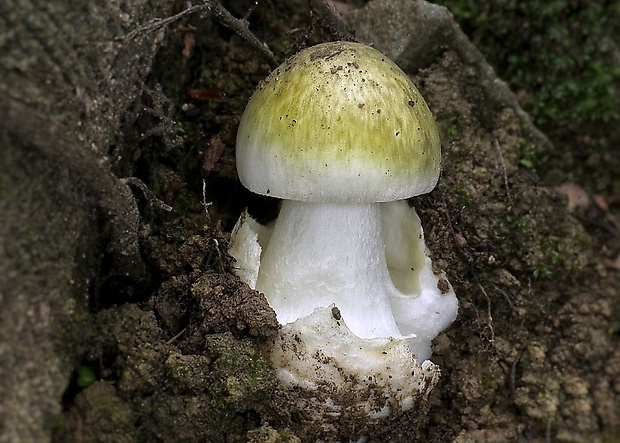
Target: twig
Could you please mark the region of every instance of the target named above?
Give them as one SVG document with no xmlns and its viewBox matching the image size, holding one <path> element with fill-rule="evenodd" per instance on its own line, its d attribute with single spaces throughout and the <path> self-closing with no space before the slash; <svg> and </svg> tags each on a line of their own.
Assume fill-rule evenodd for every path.
<svg viewBox="0 0 620 443">
<path fill-rule="evenodd" d="M 173 342 L 183 335 L 187 330 L 187 327 L 185 327 L 178 333 L 164 344 L 168 345 L 171 344 Z"/>
<path fill-rule="evenodd" d="M 488 325 L 491 335 L 490 342 L 493 346 L 494 344 L 494 334 L 493 321 L 491 309 L 491 303 L 490 298 L 484 288 L 479 282 L 478 285 L 480 289 L 485 297 L 487 301 L 487 307 Z"/>
<path fill-rule="evenodd" d="M 310 9 L 316 14 L 322 25 L 328 29 L 338 40 L 357 41 L 354 35 L 350 32 L 341 16 L 337 11 L 335 6 L 332 0 L 310 0 Z"/>
<path fill-rule="evenodd" d="M 275 56 L 269 48 L 266 43 L 262 42 L 249 30 L 249 26 L 246 17 L 239 19 L 236 18 L 216 0 L 204 0 L 203 4 L 190 6 L 184 10 L 172 16 L 161 19 L 155 19 L 148 23 L 139 27 L 127 34 L 126 39 L 132 39 L 144 32 L 153 32 L 162 28 L 182 18 L 187 15 L 198 11 L 202 11 L 206 10 L 212 12 L 221 24 L 231 29 L 244 39 L 250 43 L 271 66 L 273 68 L 277 66 L 278 62 Z"/>
<path fill-rule="evenodd" d="M 510 203 L 512 204 L 512 200 L 509 187 L 508 180 L 505 163 L 504 160 L 499 144 L 497 140 L 494 140 L 494 144 L 498 152 L 503 172 L 503 174 L 504 182 L 509 202 Z"/>
<path fill-rule="evenodd" d="M 207 223 L 207 229 L 210 230 L 211 224 L 210 215 L 208 209 L 213 203 L 214 202 L 207 202 L 206 199 L 206 182 L 203 178 L 202 183 L 202 205 L 204 209 Z"/>
<path fill-rule="evenodd" d="M 503 295 L 508 304 L 511 309 L 511 311 L 514 311 L 514 306 L 511 299 L 510 298 L 506 292 L 497 286 L 495 286 L 495 288 L 499 293 Z"/>
<path fill-rule="evenodd" d="M 456 233 L 452 223 L 451 219 L 446 202 L 444 197 L 442 196 L 441 200 L 444 211 L 446 218 L 447 223 L 451 233 L 454 240 L 456 239 Z M 458 247 L 458 242 L 455 241 L 455 242 Z"/>
<path fill-rule="evenodd" d="M 172 212 L 173 208 L 155 196 L 155 194 L 148 188 L 146 184 L 136 177 L 126 177 L 119 180 L 127 185 L 131 185 L 136 187 L 141 190 L 149 203 L 153 206 L 167 212 Z"/>
<path fill-rule="evenodd" d="M 511 366 L 510 379 L 510 389 L 511 393 L 514 393 L 516 389 L 516 376 L 517 366 L 521 359 L 528 343 L 530 342 L 527 339 L 521 346 L 514 361 Z"/>
<path fill-rule="evenodd" d="M 211 217 L 209 213 L 209 207 L 213 205 L 213 202 L 207 202 L 206 197 L 206 182 L 203 178 L 202 195 L 202 205 L 204 209 L 207 224 L 205 229 L 208 236 L 213 243 L 213 247 L 208 250 L 205 261 L 207 263 L 211 263 L 213 256 L 213 249 L 217 254 L 217 259 L 216 263 L 221 273 L 224 273 L 227 267 L 230 268 L 230 257 L 226 251 L 226 246 L 221 245 L 218 237 L 220 237 L 221 229 L 218 221 L 212 229 L 211 224 Z"/>
<path fill-rule="evenodd" d="M 209 0 L 205 0 L 208 9 L 212 11 L 219 20 L 221 24 L 234 30 L 239 35 L 246 40 L 268 61 L 272 68 L 274 68 L 279 64 L 276 58 L 265 42 L 260 41 L 249 29 L 247 18 L 237 19 L 217 1 Z"/>
<path fill-rule="evenodd" d="M 143 104 L 141 111 L 144 113 L 152 116 L 159 120 L 152 127 L 141 134 L 141 139 L 145 139 L 149 137 L 157 135 L 161 136 L 167 148 L 180 147 L 183 143 L 183 138 L 178 135 L 175 131 L 175 127 L 176 121 L 170 116 L 173 112 L 174 108 L 173 102 L 163 93 L 161 84 L 156 84 L 154 88 L 152 89 L 145 86 L 143 91 L 146 97 L 150 98 L 152 103 L 148 106 Z"/>
<path fill-rule="evenodd" d="M 553 417 L 551 416 L 549 416 L 547 422 L 545 433 L 546 442 L 550 443 L 552 441 L 553 431 L 552 433 Z"/>
<path fill-rule="evenodd" d="M 139 35 L 139 34 L 156 31 L 184 17 L 184 16 L 200 10 L 206 9 L 208 7 L 205 5 L 197 5 L 195 6 L 190 6 L 186 9 L 172 16 L 161 19 L 152 19 L 149 23 L 139 26 L 135 29 L 127 34 L 124 38 L 125 40 L 129 40 L 133 39 Z"/>
</svg>

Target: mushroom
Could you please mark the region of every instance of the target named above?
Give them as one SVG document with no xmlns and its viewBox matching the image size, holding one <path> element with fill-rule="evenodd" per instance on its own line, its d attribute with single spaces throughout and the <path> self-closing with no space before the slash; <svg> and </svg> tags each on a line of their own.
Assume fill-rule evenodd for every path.
<svg viewBox="0 0 620 443">
<path fill-rule="evenodd" d="M 229 252 L 237 259 L 240 276 L 252 287 L 265 294 L 280 323 L 295 328 L 297 340 L 302 329 L 314 347 L 345 366 L 351 365 L 351 356 L 365 354 L 361 349 L 368 343 L 368 359 L 379 359 L 396 348 L 394 359 L 404 361 L 403 379 L 411 376 L 412 358 L 421 363 L 430 357 L 430 341 L 455 319 L 458 302 L 447 279 L 435 275 L 425 248 L 420 220 L 405 199 L 431 191 L 439 179 L 441 154 L 438 131 L 426 102 L 407 75 L 387 57 L 362 43 L 330 42 L 303 50 L 272 72 L 252 96 L 240 121 L 237 139 L 237 170 L 242 184 L 252 192 L 284 199 L 274 227 L 263 227 L 244 213 L 234 230 Z M 303 371 L 287 368 L 282 380 L 299 380 Z M 371 365 L 356 360 L 358 374 Z M 403 358 L 402 345 L 408 350 L 409 357 Z M 276 357 L 289 365 L 293 359 Z"/>
<path fill-rule="evenodd" d="M 385 238 L 403 231 L 395 226 L 389 202 L 400 201 L 397 205 L 405 207 L 402 200 L 434 189 L 440 173 L 440 146 L 438 133 L 430 110 L 416 87 L 400 68 L 376 50 L 359 43 L 335 42 L 315 46 L 299 53 L 273 72 L 259 87 L 248 104 L 240 123 L 237 139 L 237 167 L 241 182 L 251 191 L 284 199 L 268 245 L 262 255 L 255 288 L 265 294 L 281 323 L 286 324 L 311 314 L 317 308 L 335 304 L 351 331 L 360 338 L 396 337 L 421 333 L 420 327 L 400 323 L 403 312 L 393 313 L 393 305 L 424 313 L 416 321 L 445 327 L 445 313 L 429 309 L 424 297 L 411 297 L 410 289 L 421 289 L 414 282 L 420 270 L 388 270 Z M 405 254 L 411 242 L 403 239 L 402 248 Z M 400 289 L 394 278 L 401 280 Z"/>
</svg>

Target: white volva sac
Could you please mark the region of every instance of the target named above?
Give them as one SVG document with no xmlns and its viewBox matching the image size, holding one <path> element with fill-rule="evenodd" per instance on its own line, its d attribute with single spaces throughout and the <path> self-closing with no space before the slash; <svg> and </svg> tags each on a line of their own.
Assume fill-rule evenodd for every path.
<svg viewBox="0 0 620 443">
<path fill-rule="evenodd" d="M 456 296 L 444 276 L 435 276 L 426 250 L 419 218 L 404 199 L 432 190 L 438 180 L 440 167 L 439 137 L 430 110 L 411 81 L 396 65 L 374 49 L 357 43 L 333 42 L 306 49 L 275 70 L 255 92 L 241 120 L 237 141 L 237 160 L 240 180 L 251 191 L 284 199 L 279 215 L 273 226 L 264 227 L 243 213 L 233 232 L 229 253 L 237 260 L 238 275 L 252 287 L 265 294 L 283 327 L 270 356 L 282 383 L 312 390 L 358 391 L 356 406 L 377 419 L 388 415 L 394 407 L 407 410 L 426 397 L 439 378 L 439 368 L 430 362 L 432 340 L 455 319 L 458 306 Z M 348 406 L 344 395 L 329 393 L 328 409 L 335 413 Z"/>
</svg>

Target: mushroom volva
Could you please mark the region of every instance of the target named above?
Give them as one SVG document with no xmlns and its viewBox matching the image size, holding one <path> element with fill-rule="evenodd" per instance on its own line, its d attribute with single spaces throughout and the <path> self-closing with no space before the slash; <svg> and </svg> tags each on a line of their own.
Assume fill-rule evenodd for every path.
<svg viewBox="0 0 620 443">
<path fill-rule="evenodd" d="M 430 109 L 409 77 L 386 56 L 366 45 L 348 42 L 330 42 L 305 49 L 285 62 L 257 87 L 242 116 L 237 137 L 236 157 L 239 179 L 251 192 L 283 199 L 281 209 L 273 226 L 263 227 L 244 213 L 234 229 L 229 253 L 237 260 L 238 276 L 265 295 L 283 327 L 271 357 L 282 382 L 315 390 L 330 383 L 356 383 L 354 389 L 378 383 L 384 387 L 386 402 L 377 410 L 377 403 L 367 404 L 367 412 L 380 410 L 385 415 L 395 406 L 407 410 L 428 393 L 438 379 L 439 369 L 430 362 L 432 340 L 455 319 L 459 302 L 444 275 L 435 276 L 425 247 L 420 220 L 406 199 L 433 190 L 439 178 L 441 157 L 439 135 Z M 302 340 L 303 346 L 289 347 L 286 340 Z"/>
</svg>

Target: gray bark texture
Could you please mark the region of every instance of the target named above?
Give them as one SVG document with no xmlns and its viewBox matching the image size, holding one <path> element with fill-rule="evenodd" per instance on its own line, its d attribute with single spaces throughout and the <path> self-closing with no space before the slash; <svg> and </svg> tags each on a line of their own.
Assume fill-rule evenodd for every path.
<svg viewBox="0 0 620 443">
<path fill-rule="evenodd" d="M 87 311 L 90 298 L 98 295 L 94 277 L 102 272 L 102 257 L 107 257 L 109 274 L 135 282 L 145 277 L 137 243 L 138 212 L 131 191 L 111 174 L 105 156 L 128 107 L 140 92 L 163 34 L 155 32 L 140 34 L 130 39 L 124 37 L 140 25 L 167 12 L 167 2 L 110 2 L 18 0 L 1 3 L 0 12 L 0 304 L 0 442 L 42 442 L 50 440 L 50 431 L 61 408 L 61 399 L 81 349 L 76 345 L 88 335 Z"/>
</svg>

